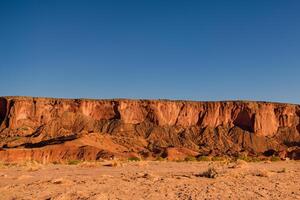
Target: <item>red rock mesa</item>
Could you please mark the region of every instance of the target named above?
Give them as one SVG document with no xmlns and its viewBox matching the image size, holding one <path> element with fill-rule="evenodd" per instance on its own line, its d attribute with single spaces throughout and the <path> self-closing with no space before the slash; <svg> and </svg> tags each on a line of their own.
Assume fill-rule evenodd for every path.
<svg viewBox="0 0 300 200">
<path fill-rule="evenodd" d="M 5 161 L 37 160 L 47 162 L 75 159 L 92 160 L 111 158 L 141 157 L 145 158 L 166 157 L 170 159 L 181 159 L 188 155 L 237 156 L 241 154 L 246 154 L 250 156 L 258 156 L 263 155 L 268 156 L 277 155 L 284 157 L 299 158 L 300 138 L 300 105 L 262 102 L 231 101 L 221 102 L 203 102 L 160 100 L 130 100 L 124 99 L 100 100 L 39 98 L 25 97 L 0 97 L 0 160 Z"/>
</svg>

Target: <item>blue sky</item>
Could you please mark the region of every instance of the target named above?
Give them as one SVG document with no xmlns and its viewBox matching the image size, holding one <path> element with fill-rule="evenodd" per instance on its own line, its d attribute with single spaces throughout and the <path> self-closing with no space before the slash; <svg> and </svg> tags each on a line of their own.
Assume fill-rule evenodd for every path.
<svg viewBox="0 0 300 200">
<path fill-rule="evenodd" d="M 249 1 L 233 0 L 192 0 L 188 1 L 166 0 L 119 0 L 96 1 L 58 0 L 28 1 L 0 0 L 0 96 L 11 95 L 38 96 L 76 98 L 132 98 L 206 100 L 233 100 L 238 99 L 259 100 L 300 103 L 300 0 L 253 0 Z"/>
</svg>

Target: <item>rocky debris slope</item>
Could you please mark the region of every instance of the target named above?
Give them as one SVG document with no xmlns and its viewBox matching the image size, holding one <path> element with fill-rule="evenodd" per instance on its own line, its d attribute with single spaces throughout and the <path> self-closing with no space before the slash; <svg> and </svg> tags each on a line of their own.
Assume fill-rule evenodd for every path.
<svg viewBox="0 0 300 200">
<path fill-rule="evenodd" d="M 91 160 L 114 157 L 137 157 L 152 158 L 160 156 L 172 159 L 182 158 L 188 155 L 224 155 L 235 156 L 247 154 L 253 156 L 267 155 L 265 156 L 277 155 L 284 157 L 298 158 L 300 145 L 300 105 L 262 102 L 231 101 L 221 102 L 202 102 L 159 100 L 130 100 L 124 99 L 102 100 L 68 99 L 38 98 L 26 97 L 0 97 L 0 160 L 12 161 L 30 159 L 51 161 L 71 159 L 82 159 Z"/>
</svg>

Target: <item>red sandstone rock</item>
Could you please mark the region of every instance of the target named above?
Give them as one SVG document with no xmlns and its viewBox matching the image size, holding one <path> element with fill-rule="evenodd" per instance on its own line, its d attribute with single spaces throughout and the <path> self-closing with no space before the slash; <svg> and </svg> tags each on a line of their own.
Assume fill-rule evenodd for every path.
<svg viewBox="0 0 300 200">
<path fill-rule="evenodd" d="M 42 159 L 38 152 L 44 152 L 42 156 L 51 157 L 47 160 L 58 160 L 76 157 L 80 159 L 99 159 L 99 152 L 125 157 L 131 153 L 138 153 L 146 157 L 150 157 L 162 154 L 168 149 L 172 148 L 181 149 L 187 149 L 200 154 L 236 155 L 245 151 L 257 155 L 269 150 L 280 151 L 286 151 L 292 147 L 299 147 L 300 139 L 300 106 L 296 105 L 275 103 L 231 101 L 227 102 L 202 102 L 155 100 L 128 100 L 124 99 L 108 100 L 63 99 L 18 97 L 1 97 L 0 102 L 0 148 L 0 160 L 12 160 L 19 158 Z M 91 142 L 94 138 L 93 134 L 108 137 L 111 142 L 120 148 L 113 149 L 109 146 L 97 145 L 108 141 L 100 138 L 97 142 L 90 143 L 86 140 L 80 144 L 75 143 L 82 138 L 90 138 Z M 68 156 L 64 152 L 73 152 Z M 56 154 L 52 152 L 61 152 Z"/>
</svg>

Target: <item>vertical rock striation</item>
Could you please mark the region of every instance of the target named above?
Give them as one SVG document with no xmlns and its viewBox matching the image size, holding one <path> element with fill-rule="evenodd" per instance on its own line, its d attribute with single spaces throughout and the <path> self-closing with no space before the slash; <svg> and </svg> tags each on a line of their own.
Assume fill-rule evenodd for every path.
<svg viewBox="0 0 300 200">
<path fill-rule="evenodd" d="M 299 148 L 300 136 L 300 105 L 262 102 L 230 101 L 226 102 L 202 102 L 159 100 L 131 100 L 123 99 L 105 100 L 65 99 L 21 97 L 0 97 L 0 148 L 0 160 L 10 160 L 26 158 L 31 159 L 41 159 L 56 160 L 67 159 L 71 157 L 83 159 L 99 159 L 108 155 L 121 157 L 132 156 L 142 156 L 146 157 L 167 156 L 168 152 L 189 152 L 193 155 L 237 155 L 243 152 L 254 156 L 263 154 L 270 151 L 284 155 Z M 293 158 L 299 155 L 294 153 Z"/>
</svg>

